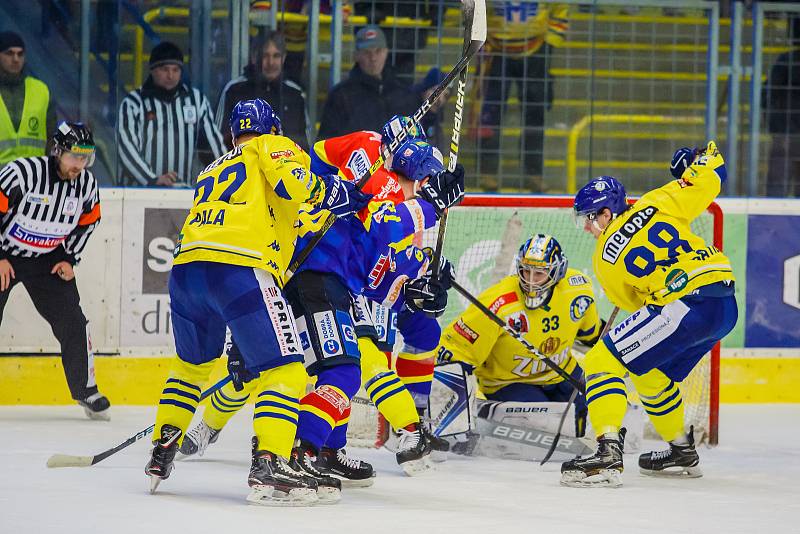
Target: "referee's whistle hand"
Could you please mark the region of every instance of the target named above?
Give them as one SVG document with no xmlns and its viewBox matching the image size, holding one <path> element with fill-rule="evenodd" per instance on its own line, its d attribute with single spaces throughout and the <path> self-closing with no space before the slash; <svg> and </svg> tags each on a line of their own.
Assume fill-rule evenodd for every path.
<svg viewBox="0 0 800 534">
<path fill-rule="evenodd" d="M 61 279 L 65 281 L 71 281 L 74 277 L 74 273 L 72 265 L 66 261 L 62 261 L 55 264 L 51 270 L 51 274 L 58 275 Z"/>
<path fill-rule="evenodd" d="M 0 292 L 8 290 L 11 284 L 11 280 L 15 279 L 15 273 L 12 265 L 8 260 L 2 259 L 4 260 L 0 260 Z"/>
</svg>

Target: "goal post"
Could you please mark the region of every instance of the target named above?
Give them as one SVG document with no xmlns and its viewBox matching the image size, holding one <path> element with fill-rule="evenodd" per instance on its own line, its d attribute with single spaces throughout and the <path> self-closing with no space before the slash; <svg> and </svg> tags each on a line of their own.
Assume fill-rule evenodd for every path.
<svg viewBox="0 0 800 534">
<path fill-rule="evenodd" d="M 591 260 L 597 242 L 593 237 L 575 226 L 572 210 L 573 196 L 560 196 L 470 194 L 466 196 L 460 205 L 450 210 L 447 233 L 443 253 L 453 265 L 459 282 L 470 292 L 477 295 L 513 271 L 515 256 L 521 244 L 534 233 L 552 234 L 560 243 L 569 261 L 569 266 L 583 272 L 593 283 L 596 300 L 601 317 L 608 318 L 613 307 L 606 297 L 593 272 Z M 686 425 L 693 425 L 700 430 L 696 436 L 712 445 L 718 442 L 719 366 L 719 344 L 717 344 L 681 385 L 686 411 Z M 718 205 L 713 202 L 706 211 L 691 224 L 695 233 L 722 250 L 723 226 L 723 214 Z M 353 405 L 350 437 L 370 441 L 375 436 L 374 407 L 370 407 L 365 430 L 360 420 L 366 407 L 362 401 L 360 406 Z M 468 302 L 455 292 L 451 292 L 446 313 L 439 319 L 442 326 L 449 324 L 467 307 Z M 434 246 L 437 233 L 434 228 L 425 232 L 422 238 L 422 246 Z"/>
</svg>

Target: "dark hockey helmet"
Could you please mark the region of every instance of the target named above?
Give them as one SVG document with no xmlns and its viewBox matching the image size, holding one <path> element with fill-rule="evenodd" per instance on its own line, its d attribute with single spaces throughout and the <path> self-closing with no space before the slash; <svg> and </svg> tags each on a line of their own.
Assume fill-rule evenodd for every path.
<svg viewBox="0 0 800 534">
<path fill-rule="evenodd" d="M 530 309 L 538 308 L 549 301 L 554 286 L 565 276 L 568 265 L 568 259 L 564 254 L 560 244 L 554 237 L 544 234 L 536 234 L 529 239 L 521 246 L 515 259 L 516 270 L 519 280 L 519 284 L 525 299 L 526 306 Z"/>
<path fill-rule="evenodd" d="M 95 162 L 95 154 L 96 148 L 92 134 L 89 128 L 81 122 L 75 122 L 61 121 L 58 124 L 55 132 L 52 137 L 52 144 L 51 155 L 57 157 L 63 154 L 69 154 L 73 157 L 86 160 L 86 167 L 90 167 Z"/>
<path fill-rule="evenodd" d="M 426 140 L 426 136 L 423 129 L 418 122 L 411 117 L 407 116 L 395 115 L 389 121 L 385 123 L 381 130 L 382 144 L 388 147 L 397 138 L 398 134 L 410 124 L 413 124 L 411 131 L 404 141 L 417 139 L 422 140 Z"/>
<path fill-rule="evenodd" d="M 231 113 L 230 120 L 230 127 L 233 139 L 245 133 L 283 135 L 282 125 L 280 119 L 273 109 L 265 100 L 259 98 L 251 100 L 243 100 L 238 102 L 234 107 Z"/>
<path fill-rule="evenodd" d="M 421 181 L 428 177 L 433 176 L 444 170 L 443 159 L 441 152 L 437 148 L 424 141 L 419 139 L 407 140 L 402 143 L 393 156 L 391 163 L 391 170 L 406 177 L 411 180 L 416 181 Z"/>
<path fill-rule="evenodd" d="M 587 220 L 593 221 L 602 209 L 607 208 L 611 211 L 613 218 L 628 210 L 626 191 L 623 184 L 613 177 L 609 176 L 601 176 L 592 180 L 577 192 L 574 202 L 574 212 L 577 228 L 583 228 Z"/>
</svg>

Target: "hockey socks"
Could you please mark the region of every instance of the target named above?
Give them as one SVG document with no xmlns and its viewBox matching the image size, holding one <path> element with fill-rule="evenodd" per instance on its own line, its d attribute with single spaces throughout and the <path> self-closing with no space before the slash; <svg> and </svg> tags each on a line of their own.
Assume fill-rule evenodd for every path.
<svg viewBox="0 0 800 534">
<path fill-rule="evenodd" d="M 154 436 L 161 436 L 163 425 L 169 425 L 181 431 L 177 444 L 179 446 L 199 404 L 202 387 L 207 381 L 216 360 L 198 365 L 186 362 L 176 356 L 172 364 L 168 378 L 162 391 L 156 416 Z"/>
<path fill-rule="evenodd" d="M 433 377 L 435 358 L 434 352 L 427 352 L 421 353 L 409 352 L 410 348 L 406 346 L 406 351 L 399 353 L 396 364 L 397 375 L 400 377 L 415 400 L 416 405 L 420 407 L 426 407 L 428 398 L 430 394 Z"/>
<path fill-rule="evenodd" d="M 372 340 L 365 338 L 359 338 L 359 348 L 362 356 L 361 364 L 364 387 L 372 402 L 387 421 L 395 428 L 402 428 L 412 423 L 419 422 L 414 401 L 405 385 L 395 372 L 389 369 L 386 356 L 379 349 Z"/>
<path fill-rule="evenodd" d="M 345 412 L 349 407 L 350 399 L 358 390 L 360 379 L 360 369 L 358 365 L 349 363 L 321 370 L 317 377 L 316 389 L 302 398 L 297 438 L 308 442 L 318 449 L 322 447 L 335 427 L 337 422 L 343 419 Z"/>
<path fill-rule="evenodd" d="M 294 362 L 262 372 L 257 384 L 253 422 L 254 429 L 258 442 L 259 450 L 272 452 L 286 458 L 290 456 L 298 425 L 299 405 L 299 398 L 305 388 L 307 376 L 303 364 Z"/>
<path fill-rule="evenodd" d="M 609 352 L 604 343 L 597 343 L 586 355 L 583 366 L 586 377 L 586 391 L 585 395 L 588 406 L 589 416 L 592 426 L 597 436 L 609 433 L 618 433 L 627 409 L 627 396 L 625 383 L 623 379 L 627 371 L 615 357 Z"/>
<path fill-rule="evenodd" d="M 643 406 L 657 432 L 665 441 L 673 442 L 677 445 L 683 445 L 688 443 L 684 430 L 684 407 L 680 390 L 678 385 L 656 368 L 643 375 L 631 375 L 631 379 L 639 394 Z"/>
<path fill-rule="evenodd" d="M 250 394 L 259 384 L 259 380 L 253 380 L 242 385 L 245 387 L 242 391 L 236 391 L 232 382 L 226 384 L 220 389 L 216 391 L 211 395 L 209 404 L 206 408 L 203 417 L 206 424 L 212 429 L 221 430 L 227 423 L 245 404 Z"/>
</svg>

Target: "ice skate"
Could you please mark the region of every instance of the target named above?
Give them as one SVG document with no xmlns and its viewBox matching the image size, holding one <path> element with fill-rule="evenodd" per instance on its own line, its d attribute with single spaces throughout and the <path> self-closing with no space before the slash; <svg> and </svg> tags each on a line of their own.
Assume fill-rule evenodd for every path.
<svg viewBox="0 0 800 534">
<path fill-rule="evenodd" d="M 364 461 L 348 457 L 346 453 L 345 449 L 322 448 L 314 466 L 324 475 L 330 476 L 339 479 L 344 487 L 367 487 L 373 485 L 376 474 L 371 464 Z"/>
<path fill-rule="evenodd" d="M 413 423 L 399 430 L 399 441 L 396 456 L 397 462 L 408 476 L 416 476 L 431 471 L 433 468 L 430 457 L 432 448 L 430 444 L 423 434 L 419 424 Z"/>
<path fill-rule="evenodd" d="M 666 477 L 676 477 L 695 478 L 702 477 L 702 471 L 699 466 L 699 456 L 696 451 L 693 433 L 693 428 L 690 428 L 687 438 L 688 444 L 679 445 L 671 442 L 669 450 L 655 451 L 645 453 L 639 456 L 640 473 L 647 476 Z"/>
<path fill-rule="evenodd" d="M 297 471 L 315 479 L 318 487 L 317 492 L 319 500 L 319 504 L 333 504 L 337 502 L 341 499 L 341 491 L 342 483 L 338 478 L 324 474 L 317 469 L 315 465 L 316 457 L 314 447 L 309 443 L 304 440 L 299 440 L 297 445 L 292 451 L 289 463 L 290 467 Z"/>
<path fill-rule="evenodd" d="M 98 392 L 89 396 L 82 400 L 78 400 L 78 404 L 83 407 L 85 413 L 90 419 L 95 420 L 110 421 L 110 401 L 102 394 Z"/>
<path fill-rule="evenodd" d="M 295 470 L 288 464 L 287 460 L 271 452 L 258 450 L 258 438 L 253 437 L 252 463 L 248 481 L 251 491 L 246 499 L 249 503 L 266 506 L 312 506 L 319 501 L 317 493 L 317 481 L 313 478 Z"/>
<path fill-rule="evenodd" d="M 206 449 L 209 445 L 216 442 L 222 429 L 214 429 L 208 426 L 202 419 L 198 424 L 187 433 L 179 449 L 177 459 L 182 460 L 194 455 L 203 456 Z"/>
<path fill-rule="evenodd" d="M 180 429 L 172 425 L 164 424 L 161 429 L 161 437 L 154 443 L 154 447 L 151 454 L 151 458 L 145 468 L 145 472 L 150 478 L 150 493 L 154 494 L 161 481 L 168 478 L 174 466 L 174 460 L 178 447 L 177 443 L 182 433 Z"/>
<path fill-rule="evenodd" d="M 561 469 L 561 485 L 575 487 L 618 487 L 622 485 L 623 460 L 623 449 L 625 429 L 620 430 L 618 438 L 602 436 L 598 439 L 598 447 L 595 454 L 586 458 L 576 458 L 563 463 Z"/>
</svg>

